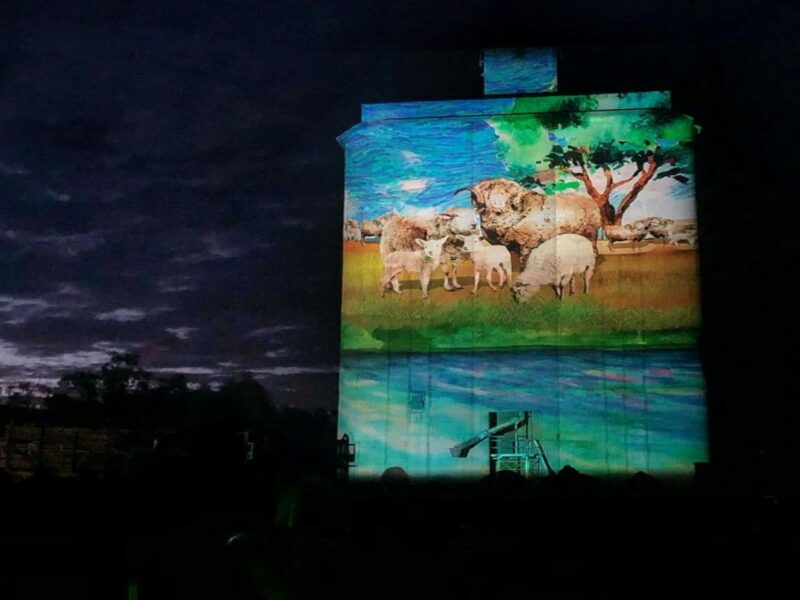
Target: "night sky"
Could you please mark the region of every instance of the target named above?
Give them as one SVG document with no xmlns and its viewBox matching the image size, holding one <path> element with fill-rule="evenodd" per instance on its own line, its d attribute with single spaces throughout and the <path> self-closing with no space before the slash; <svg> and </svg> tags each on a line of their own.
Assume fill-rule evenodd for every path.
<svg viewBox="0 0 800 600">
<path fill-rule="evenodd" d="M 71 2 L 3 2 L 0 18 L 0 386 L 23 379 L 55 379 L 62 371 L 100 364 L 114 350 L 137 350 L 145 368 L 214 379 L 249 370 L 280 400 L 304 406 L 335 406 L 338 362 L 343 153 L 334 138 L 359 121 L 360 103 L 481 97 L 480 47 L 555 45 L 561 49 L 560 90 L 567 93 L 673 89 L 675 107 L 696 116 L 705 129 L 698 150 L 698 210 L 703 240 L 704 304 L 706 367 L 712 395 L 726 393 L 720 370 L 764 362 L 788 375 L 781 343 L 770 343 L 781 324 L 775 310 L 757 327 L 752 323 L 754 285 L 740 285 L 742 274 L 788 275 L 789 263 L 770 263 L 763 247 L 730 251 L 727 239 L 767 239 L 764 228 L 755 237 L 750 227 L 769 224 L 765 215 L 752 217 L 752 197 L 768 196 L 771 209 L 790 210 L 789 189 L 773 167 L 790 141 L 785 131 L 793 126 L 780 109 L 796 99 L 798 14 L 787 2 L 763 8 L 757 3 L 572 2 L 567 8 L 529 2 L 491 3 L 467 2 L 343 3 L 172 0 L 125 2 L 79 0 Z M 754 356 L 711 353 L 710 347 L 725 339 L 733 320 L 742 344 L 761 348 Z M 798 244 L 779 240 L 770 255 L 788 260 Z M 771 284 L 774 304 L 787 302 L 792 285 Z"/>
</svg>

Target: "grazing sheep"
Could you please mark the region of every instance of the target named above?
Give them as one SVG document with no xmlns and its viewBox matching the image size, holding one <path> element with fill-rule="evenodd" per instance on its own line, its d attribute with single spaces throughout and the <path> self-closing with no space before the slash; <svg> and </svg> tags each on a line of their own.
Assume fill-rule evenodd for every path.
<svg viewBox="0 0 800 600">
<path fill-rule="evenodd" d="M 680 219 L 676 220 L 657 217 L 652 217 L 646 220 L 649 221 L 647 225 L 648 232 L 655 238 L 672 240 L 672 237 L 676 234 L 689 234 L 689 237 L 693 237 L 695 244 L 697 236 L 697 224 L 695 220 L 691 219 Z"/>
<path fill-rule="evenodd" d="M 647 217 L 634 222 L 639 224 L 646 229 L 648 233 L 654 238 L 659 239 L 667 237 L 666 228 L 675 221 L 661 217 Z"/>
<path fill-rule="evenodd" d="M 355 219 L 346 219 L 344 225 L 344 241 L 362 241 L 361 231 L 360 227 L 358 223 Z"/>
<path fill-rule="evenodd" d="M 457 266 L 467 259 L 468 253 L 464 250 L 462 242 L 455 238 L 454 235 L 468 235 L 477 232 L 477 215 L 474 209 L 466 208 L 451 208 L 436 216 L 424 217 L 419 216 L 409 217 L 394 215 L 387 220 L 383 229 L 380 244 L 380 252 L 382 256 L 394 251 L 403 250 L 416 250 L 415 239 L 437 239 L 445 236 L 449 236 L 440 259 L 444 276 L 444 288 L 449 291 L 462 288 L 457 279 Z"/>
<path fill-rule="evenodd" d="M 474 285 L 472 293 L 477 293 L 479 285 L 480 273 L 483 269 L 486 273 L 486 278 L 490 287 L 494 292 L 498 289 L 493 285 L 492 278 L 493 271 L 497 270 L 499 277 L 498 287 L 502 288 L 506 280 L 511 281 L 511 257 L 508 249 L 500 245 L 481 245 L 479 235 L 474 234 L 469 236 L 457 236 L 464 242 L 464 247 L 470 254 L 474 267 Z"/>
<path fill-rule="evenodd" d="M 637 242 L 643 241 L 649 231 L 646 223 L 641 221 L 637 221 L 632 223 L 623 225 L 604 225 L 603 228 L 608 242 L 608 247 L 611 252 L 615 251 L 612 245 L 616 242 L 631 241 L 634 248 Z"/>
<path fill-rule="evenodd" d="M 677 245 L 683 241 L 687 242 L 690 246 L 697 246 L 697 235 L 696 231 L 686 231 L 670 234 L 669 239 L 669 245 Z"/>
<path fill-rule="evenodd" d="M 666 239 L 672 246 L 684 240 L 692 245 L 696 245 L 697 239 L 696 222 L 690 219 L 676 220 L 659 217 L 649 217 L 624 225 L 604 225 L 604 231 L 609 242 L 608 249 L 613 252 L 613 243 L 621 241 L 632 241 L 634 246 L 649 234 L 656 239 Z"/>
<path fill-rule="evenodd" d="M 431 275 L 440 264 L 442 249 L 447 239 L 447 237 L 435 240 L 414 239 L 414 244 L 420 248 L 413 251 L 403 250 L 390 252 L 383 257 L 383 275 L 381 285 L 381 297 L 385 296 L 387 286 L 391 283 L 392 287 L 397 294 L 402 294 L 398 277 L 403 272 L 419 272 L 423 299 L 428 297 L 428 286 Z"/>
<path fill-rule="evenodd" d="M 472 197 L 472 202 L 480 215 L 482 231 L 490 243 L 503 245 L 518 250 L 523 264 L 530 252 L 544 242 L 558 235 L 570 233 L 577 234 L 595 242 L 598 230 L 602 223 L 600 212 L 596 203 L 588 196 L 577 194 L 560 194 L 549 196 L 529 190 L 510 179 L 490 179 L 456 192 L 469 191 Z"/>
<path fill-rule="evenodd" d="M 543 243 L 531 252 L 525 270 L 516 277 L 516 281 L 511 288 L 515 301 L 524 302 L 530 299 L 542 285 L 551 285 L 559 299 L 563 298 L 564 287 L 568 284 L 570 295 L 574 294 L 574 275 L 580 272 L 583 276 L 584 294 L 589 294 L 589 284 L 595 270 L 596 258 L 594 248 L 590 240 L 582 236 L 574 234 L 561 234 Z"/>
</svg>

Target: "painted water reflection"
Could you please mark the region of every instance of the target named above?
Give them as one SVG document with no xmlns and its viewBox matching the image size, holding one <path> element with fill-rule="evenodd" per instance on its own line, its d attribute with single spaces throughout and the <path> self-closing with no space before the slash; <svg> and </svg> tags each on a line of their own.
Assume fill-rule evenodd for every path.
<svg viewBox="0 0 800 600">
<path fill-rule="evenodd" d="M 692 473 L 694 462 L 707 460 L 706 421 L 703 378 L 696 352 L 689 350 L 537 350 L 533 351 L 412 354 L 345 354 L 342 358 L 340 389 L 340 433 L 347 433 L 358 446 L 356 476 L 374 476 L 391 466 L 401 466 L 414 476 L 479 476 L 488 472 L 488 444 L 479 445 L 467 458 L 453 458 L 448 449 L 487 428 L 489 411 L 533 411 L 547 455 L 556 471 L 567 464 L 595 476 L 640 472 L 681 475 Z"/>
</svg>

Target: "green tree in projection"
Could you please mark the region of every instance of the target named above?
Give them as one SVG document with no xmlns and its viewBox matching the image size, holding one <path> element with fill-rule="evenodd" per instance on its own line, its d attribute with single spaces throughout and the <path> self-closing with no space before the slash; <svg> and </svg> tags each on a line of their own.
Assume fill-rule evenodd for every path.
<svg viewBox="0 0 800 600">
<path fill-rule="evenodd" d="M 683 184 L 688 183 L 692 168 L 690 148 L 694 130 L 693 120 L 685 115 L 677 115 L 666 109 L 634 110 L 639 101 L 639 94 L 619 94 L 619 109 L 604 111 L 595 96 L 518 99 L 508 114 L 491 118 L 490 124 L 497 134 L 499 151 L 512 177 L 529 182 L 535 173 L 545 168 L 554 169 L 561 176 L 551 191 L 583 187 L 599 207 L 604 224 L 620 225 L 626 211 L 650 182 L 667 177 Z"/>
</svg>

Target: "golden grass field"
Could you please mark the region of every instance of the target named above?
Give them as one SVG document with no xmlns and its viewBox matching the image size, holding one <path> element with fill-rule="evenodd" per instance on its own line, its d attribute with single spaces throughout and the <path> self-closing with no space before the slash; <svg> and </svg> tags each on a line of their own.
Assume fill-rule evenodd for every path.
<svg viewBox="0 0 800 600">
<path fill-rule="evenodd" d="M 380 282 L 382 267 L 378 243 L 344 242 L 342 314 L 343 318 L 343 349 L 349 350 L 406 349 L 451 349 L 462 347 L 502 348 L 510 345 L 601 345 L 617 341 L 671 346 L 692 344 L 699 321 L 699 284 L 697 251 L 666 246 L 655 247 L 643 254 L 601 255 L 588 297 L 582 294 L 582 280 L 576 276 L 576 295 L 559 302 L 550 288 L 542 286 L 536 298 L 526 304 L 516 304 L 507 287 L 493 293 L 483 277 L 477 296 L 470 293 L 473 283 L 471 261 L 459 266 L 459 280 L 465 289 L 450 292 L 442 288 L 442 271 L 435 272 L 429 287 L 430 297 L 422 300 L 418 274 L 401 275 L 402 296 L 387 290 L 386 298 L 381 298 Z M 519 271 L 518 258 L 512 254 L 514 277 Z"/>
</svg>

